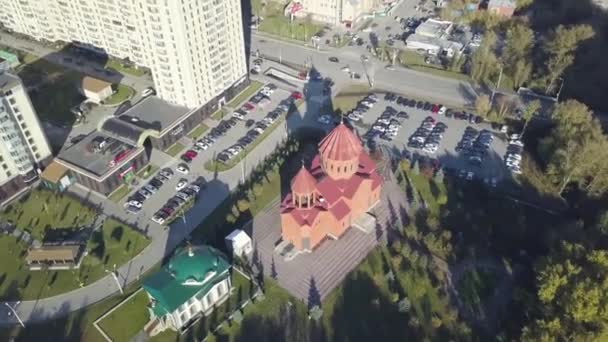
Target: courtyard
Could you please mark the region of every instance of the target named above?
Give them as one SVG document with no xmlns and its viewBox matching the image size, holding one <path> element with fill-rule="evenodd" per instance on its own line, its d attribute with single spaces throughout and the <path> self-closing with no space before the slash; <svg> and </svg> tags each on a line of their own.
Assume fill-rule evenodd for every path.
<svg viewBox="0 0 608 342">
<path fill-rule="evenodd" d="M 0 256 L 3 261 L 0 267 L 0 291 L 6 300 L 45 298 L 73 290 L 92 283 L 107 275 L 105 270 L 110 269 L 115 265 L 119 266 L 127 262 L 145 248 L 150 243 L 148 239 L 128 226 L 113 219 L 100 217 L 96 209 L 85 206 L 78 199 L 65 195 L 58 195 L 46 190 L 34 190 L 20 200 L 15 202 L 3 211 L 0 216 L 3 222 L 11 222 L 20 234 L 0 234 Z M 85 245 L 86 254 L 82 260 L 80 268 L 67 270 L 48 270 L 30 271 L 25 262 L 25 257 L 29 248 L 33 245 L 64 240 L 79 241 Z"/>
</svg>

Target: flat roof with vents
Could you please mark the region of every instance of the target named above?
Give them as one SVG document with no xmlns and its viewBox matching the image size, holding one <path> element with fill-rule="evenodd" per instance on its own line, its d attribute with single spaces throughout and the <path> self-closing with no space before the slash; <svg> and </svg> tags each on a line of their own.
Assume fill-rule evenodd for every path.
<svg viewBox="0 0 608 342">
<path fill-rule="evenodd" d="M 132 159 L 142 148 L 102 132 L 94 131 L 88 135 L 82 140 L 61 152 L 57 158 L 60 162 L 63 161 L 71 165 L 88 172 L 98 177 L 102 177 L 109 172 L 114 170 L 126 161 Z M 105 143 L 100 144 L 101 140 Z"/>
<path fill-rule="evenodd" d="M 117 117 L 109 119 L 114 121 L 118 120 L 144 130 L 151 129 L 157 131 L 162 135 L 165 130 L 184 117 L 192 113 L 192 110 L 182 106 L 171 104 L 155 96 L 150 96 L 137 103 Z"/>
</svg>

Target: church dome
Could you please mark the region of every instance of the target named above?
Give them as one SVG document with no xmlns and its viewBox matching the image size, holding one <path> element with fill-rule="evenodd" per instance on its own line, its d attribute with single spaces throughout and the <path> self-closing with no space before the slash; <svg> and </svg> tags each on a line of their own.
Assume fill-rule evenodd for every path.
<svg viewBox="0 0 608 342">
<path fill-rule="evenodd" d="M 226 267 L 226 262 L 222 255 L 216 250 L 208 246 L 188 246 L 177 251 L 168 264 L 167 269 L 174 279 L 181 282 L 202 282 L 212 273 L 222 273 Z"/>
<path fill-rule="evenodd" d="M 357 159 L 362 151 L 362 146 L 360 140 L 345 124 L 341 123 L 336 127 L 319 143 L 319 151 L 321 159 L 325 162 L 330 161 L 349 161 L 355 159 Z"/>
<path fill-rule="evenodd" d="M 316 190 L 316 180 L 306 168 L 303 165 L 301 168 L 293 179 L 291 184 L 291 188 L 292 192 L 300 194 L 310 194 Z"/>
</svg>

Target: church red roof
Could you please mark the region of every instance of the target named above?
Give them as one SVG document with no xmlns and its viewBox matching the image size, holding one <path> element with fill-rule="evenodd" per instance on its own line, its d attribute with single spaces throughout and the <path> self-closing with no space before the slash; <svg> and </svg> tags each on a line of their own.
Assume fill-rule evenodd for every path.
<svg viewBox="0 0 608 342">
<path fill-rule="evenodd" d="M 361 142 L 349 128 L 342 123 L 341 123 L 331 131 L 319 144 L 319 153 L 324 160 L 346 161 L 357 158 L 362 151 Z"/>
<path fill-rule="evenodd" d="M 291 184 L 291 188 L 292 192 L 296 193 L 305 194 L 309 194 L 316 190 L 316 180 L 306 168 L 303 165 L 300 170 L 293 179 Z"/>
</svg>

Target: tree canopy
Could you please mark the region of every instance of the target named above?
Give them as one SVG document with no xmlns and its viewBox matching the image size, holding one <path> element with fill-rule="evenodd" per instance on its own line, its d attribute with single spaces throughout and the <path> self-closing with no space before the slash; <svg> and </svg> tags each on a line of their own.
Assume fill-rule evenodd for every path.
<svg viewBox="0 0 608 342">
<path fill-rule="evenodd" d="M 579 340 L 585 337 L 592 337 L 602 333 L 606 328 L 608 321 L 608 259 L 608 251 L 603 249 L 590 249 L 578 243 L 563 242 L 558 248 L 549 255 L 541 259 L 536 268 L 538 295 L 541 306 L 541 317 L 523 330 L 522 341 L 531 341 Z"/>
</svg>

